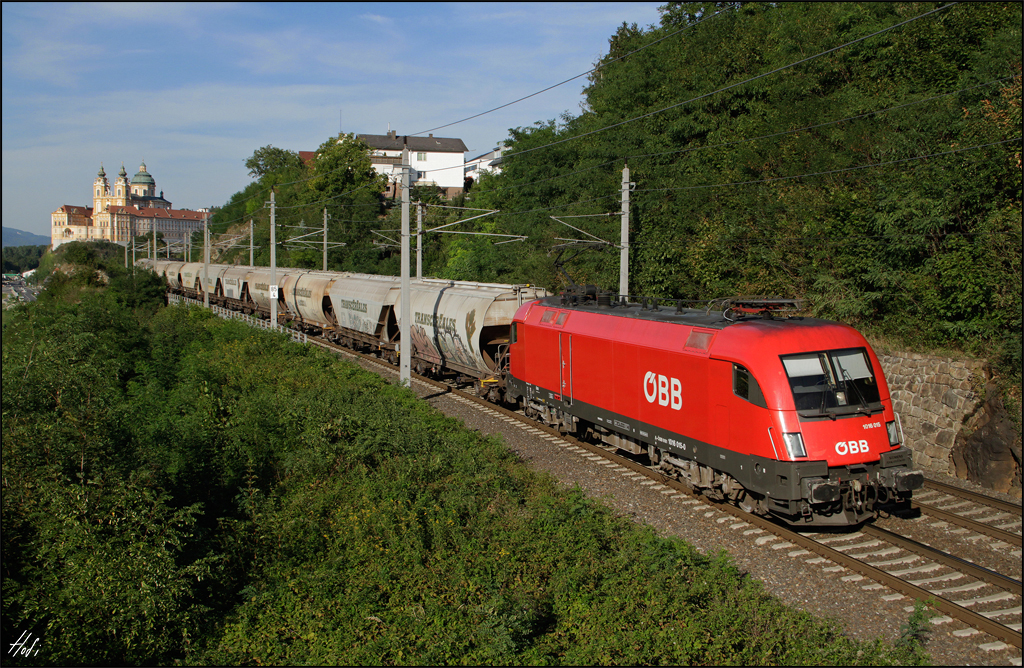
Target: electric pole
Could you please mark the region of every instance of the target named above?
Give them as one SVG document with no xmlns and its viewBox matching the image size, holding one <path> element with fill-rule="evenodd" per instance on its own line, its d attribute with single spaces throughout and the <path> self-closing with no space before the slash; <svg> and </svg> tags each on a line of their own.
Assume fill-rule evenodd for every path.
<svg viewBox="0 0 1024 668">
<path fill-rule="evenodd" d="M 209 308 L 209 295 L 210 294 L 209 283 L 210 240 L 208 221 L 208 217 L 204 216 L 204 261 L 203 280 L 204 302 L 204 307 Z"/>
<path fill-rule="evenodd" d="M 424 206 L 422 202 L 417 202 L 417 265 L 416 276 L 418 280 L 422 278 L 422 246 L 423 224 L 423 210 Z"/>
<path fill-rule="evenodd" d="M 619 294 L 624 296 L 628 295 L 629 277 L 629 196 L 630 186 L 628 165 L 624 165 L 622 179 L 621 210 L 621 240 L 620 263 Z"/>
<path fill-rule="evenodd" d="M 409 152 L 407 146 L 403 149 L 402 160 L 401 253 L 401 302 L 400 325 L 400 384 L 407 387 L 411 387 L 411 332 L 410 256 L 410 221 Z"/>
<path fill-rule="evenodd" d="M 271 284 L 269 288 L 271 303 L 271 324 L 272 328 L 276 329 L 278 323 L 277 312 L 277 296 L 278 288 L 277 283 L 276 260 L 276 243 L 275 192 L 273 188 L 271 189 L 270 212 L 270 220 Z"/>
</svg>

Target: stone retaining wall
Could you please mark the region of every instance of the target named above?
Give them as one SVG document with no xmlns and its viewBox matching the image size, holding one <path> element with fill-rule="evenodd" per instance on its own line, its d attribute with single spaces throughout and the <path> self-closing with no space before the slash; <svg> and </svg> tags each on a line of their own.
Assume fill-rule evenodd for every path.
<svg viewBox="0 0 1024 668">
<path fill-rule="evenodd" d="M 985 382 L 984 361 L 945 358 L 911 353 L 878 355 L 892 395 L 894 410 L 899 414 L 906 444 L 914 451 L 914 466 L 925 471 L 954 475 L 950 454 L 965 418 L 977 412 L 985 400 Z"/>
</svg>

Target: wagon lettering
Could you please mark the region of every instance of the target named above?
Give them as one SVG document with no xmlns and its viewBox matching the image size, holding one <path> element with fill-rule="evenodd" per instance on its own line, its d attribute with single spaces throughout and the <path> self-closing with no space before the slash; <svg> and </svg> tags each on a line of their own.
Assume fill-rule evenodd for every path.
<svg viewBox="0 0 1024 668">
<path fill-rule="evenodd" d="M 430 327 L 453 336 L 457 335 L 455 318 L 446 317 L 442 315 L 417 312 L 415 314 L 415 323 L 426 327 Z"/>
<path fill-rule="evenodd" d="M 357 300 L 351 300 L 341 299 L 340 304 L 341 308 L 352 311 L 355 311 L 363 313 L 367 313 L 367 305 Z"/>
</svg>

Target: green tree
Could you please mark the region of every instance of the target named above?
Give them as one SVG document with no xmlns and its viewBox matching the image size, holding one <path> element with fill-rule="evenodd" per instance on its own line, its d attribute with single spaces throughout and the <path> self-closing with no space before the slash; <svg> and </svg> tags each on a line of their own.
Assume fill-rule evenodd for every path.
<svg viewBox="0 0 1024 668">
<path fill-rule="evenodd" d="M 555 236 L 576 236 L 547 218 L 617 211 L 619 177 L 626 161 L 636 186 L 631 198 L 631 292 L 699 300 L 742 294 L 776 294 L 809 298 L 814 315 L 844 320 L 866 330 L 895 337 L 910 347 L 957 346 L 981 355 L 998 348 L 1007 370 L 1020 369 L 1020 127 L 1019 84 L 1021 4 L 961 4 L 941 9 L 926 3 L 695 3 L 666 4 L 658 27 L 620 26 L 590 78 L 581 115 L 511 130 L 500 175 L 479 182 L 470 199 L 500 209 L 514 232 L 528 234 L 536 252 L 549 249 Z M 595 254 L 574 260 L 573 279 L 614 287 L 618 258 Z M 614 218 L 579 219 L 587 231 L 610 241 L 618 237 Z M 887 28 L 932 12 L 892 30 Z"/>
<path fill-rule="evenodd" d="M 297 152 L 267 145 L 254 151 L 253 155 L 246 159 L 245 167 L 249 169 L 249 175 L 254 178 L 261 179 L 267 174 L 289 170 L 297 170 L 302 168 L 302 162 Z"/>
<path fill-rule="evenodd" d="M 49 246 L 10 246 L 2 248 L 3 266 L 3 274 L 16 273 L 21 273 L 38 267 L 41 258 Z"/>
</svg>

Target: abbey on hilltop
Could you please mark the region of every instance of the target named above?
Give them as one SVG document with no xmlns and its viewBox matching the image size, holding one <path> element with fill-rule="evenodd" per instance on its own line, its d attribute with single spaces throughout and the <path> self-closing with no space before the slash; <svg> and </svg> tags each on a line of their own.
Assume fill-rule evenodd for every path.
<svg viewBox="0 0 1024 668">
<path fill-rule="evenodd" d="M 175 210 L 161 192 L 157 196 L 155 180 L 142 162 L 137 174 L 129 181 L 123 164 L 113 186 L 109 183 L 102 164 L 93 185 L 93 206 L 63 205 L 51 214 L 51 241 L 53 249 L 68 241 L 105 240 L 125 245 L 135 236 L 152 234 L 154 228 L 167 242 L 180 242 L 189 237 L 193 231 L 202 231 L 204 218 L 209 215 L 207 210 Z"/>
</svg>

